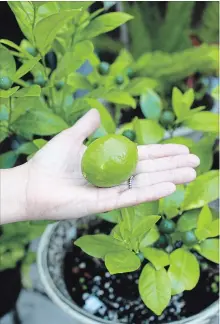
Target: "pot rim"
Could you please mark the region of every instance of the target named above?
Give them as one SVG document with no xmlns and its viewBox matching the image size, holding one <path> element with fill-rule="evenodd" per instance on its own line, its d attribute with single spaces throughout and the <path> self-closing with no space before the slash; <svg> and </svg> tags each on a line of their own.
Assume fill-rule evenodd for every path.
<svg viewBox="0 0 220 324">
<path fill-rule="evenodd" d="M 53 302 L 69 315 L 73 318 L 78 320 L 86 324 L 122 324 L 119 322 L 114 322 L 107 320 L 102 319 L 91 314 L 85 311 L 73 302 L 71 303 L 58 289 L 54 283 L 50 275 L 47 265 L 47 250 L 50 240 L 55 228 L 58 226 L 59 222 L 54 224 L 48 225 L 41 238 L 38 249 L 37 254 L 37 264 L 40 277 L 42 283 L 45 291 Z M 198 324 L 202 323 L 202 321 L 214 316 L 219 313 L 219 300 L 218 300 L 206 308 L 198 314 L 185 318 L 181 320 L 172 322 L 172 324 L 183 324 L 187 323 L 194 324 Z M 168 324 L 167 322 L 163 324 Z"/>
</svg>

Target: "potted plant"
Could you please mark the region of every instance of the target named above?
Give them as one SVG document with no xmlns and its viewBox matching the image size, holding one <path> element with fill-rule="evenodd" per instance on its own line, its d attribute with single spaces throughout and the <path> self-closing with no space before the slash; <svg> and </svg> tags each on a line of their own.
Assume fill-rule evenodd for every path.
<svg viewBox="0 0 220 324">
<path fill-rule="evenodd" d="M 218 171 L 208 171 L 198 176 L 197 180 L 186 186 L 179 186 L 175 193 L 158 201 L 103 214 L 83 220 L 61 222 L 50 226 L 43 235 L 38 254 L 38 262 L 41 278 L 47 292 L 52 299 L 56 303 L 74 319 L 84 323 L 144 323 L 148 322 L 157 323 L 210 323 L 218 312 L 218 285 L 219 239 L 219 224 L 218 213 L 207 205 L 218 196 Z M 100 217 L 106 219 L 100 221 Z"/>
<path fill-rule="evenodd" d="M 10 311 L 13 311 L 14 320 L 19 317 L 16 307 L 16 303 L 22 288 L 29 289 L 32 287 L 29 275 L 30 267 L 36 260 L 36 254 L 30 249 L 32 240 L 39 238 L 44 231 L 49 222 L 44 221 L 42 222 L 24 222 L 1 225 L 0 228 L 0 236 L 1 240 L 0 257 L 1 261 L 0 266 L 0 280 L 2 289 L 1 294 L 2 302 L 0 306 L 0 318 Z"/>
<path fill-rule="evenodd" d="M 140 116 L 132 121 L 132 131 L 135 126 L 135 135 L 137 143 L 155 143 L 163 140 L 166 128 L 172 133 L 173 126 L 191 120 L 195 113 L 194 126 L 199 130 L 205 131 L 207 124 L 210 128 L 206 130 L 216 135 L 217 129 L 217 116 L 210 117 L 209 112 L 203 112 L 190 110 L 194 93 L 190 91 L 184 94 L 176 88 L 173 93 L 173 100 L 175 108 L 175 115 L 170 125 L 161 124 L 160 118 L 163 111 L 160 97 L 153 91 L 158 85 L 158 81 L 152 77 L 148 77 L 133 73 L 140 66 L 140 62 L 134 60 L 127 50 L 122 50 L 119 55 L 111 66 L 107 62 L 103 62 L 94 54 L 93 39 L 99 35 L 112 30 L 133 17 L 124 13 L 103 13 L 104 9 L 92 12 L 88 9 L 92 2 L 81 3 L 77 2 L 8 2 L 25 37 L 20 45 L 4 39 L 0 40 L 0 116 L 1 138 L 4 150 L 0 157 L 1 167 L 11 167 L 30 157 L 39 149 L 54 135 L 73 124 L 83 114 L 92 107 L 97 108 L 101 116 L 101 126 L 95 134 L 88 140 L 87 145 L 96 138 L 108 133 L 114 133 L 119 128 L 122 121 L 124 111 L 129 107 L 136 108 L 140 95 L 144 94 L 147 98 L 142 98 L 141 103 L 146 101 L 147 111 L 146 116 Z M 48 253 L 56 258 L 57 268 L 44 263 L 41 270 L 42 278 L 47 278 L 49 284 L 44 283 L 50 296 L 59 303 L 64 297 L 57 287 L 54 294 L 50 294 L 54 282 L 59 281 L 66 299 L 62 305 L 69 313 L 71 308 L 75 307 L 67 291 L 61 274 L 64 254 L 69 250 L 69 239 L 77 233 L 77 227 L 70 222 L 65 222 L 56 226 L 57 232 L 52 236 L 57 238 L 57 233 L 66 239 L 55 240 L 51 245 L 48 240 L 49 229 L 54 233 L 54 227 L 48 229 L 42 241 L 47 243 L 45 247 L 42 243 L 39 255 L 39 264 Z M 92 72 L 87 76 L 80 74 L 77 70 L 88 60 L 93 68 Z M 155 107 L 156 117 L 149 111 L 152 97 L 159 109 Z M 146 138 L 146 128 L 139 125 L 144 125 L 148 123 L 150 138 Z M 49 53 L 55 57 L 56 65 L 50 64 Z M 79 318 L 82 311 L 78 307 L 73 318 Z M 74 96 L 79 89 L 85 90 L 83 96 Z M 212 137 L 207 140 L 209 145 L 204 146 L 212 149 Z M 182 105 L 184 112 L 184 120 L 177 120 L 181 115 Z M 106 214 L 101 216 L 112 220 L 112 215 Z M 89 321 L 90 315 L 85 315 L 82 320 Z M 50 276 L 44 276 L 50 267 Z M 83 222 L 83 227 L 88 228 L 87 222 Z M 195 118 L 201 121 L 199 125 L 195 122 Z M 92 317 L 96 322 L 103 321 Z M 63 251 L 57 254 L 57 248 Z M 211 124 L 206 121 L 211 117 Z M 179 141 L 186 140 L 182 137 Z M 127 124 L 124 130 L 128 130 Z M 16 143 L 13 141 L 16 135 Z M 157 208 L 153 212 L 157 214 Z M 51 278 L 51 272 L 55 277 Z"/>
</svg>

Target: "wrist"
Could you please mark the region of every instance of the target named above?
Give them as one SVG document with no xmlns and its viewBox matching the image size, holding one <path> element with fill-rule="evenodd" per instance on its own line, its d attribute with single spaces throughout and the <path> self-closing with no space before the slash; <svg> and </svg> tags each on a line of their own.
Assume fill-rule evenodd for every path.
<svg viewBox="0 0 220 324">
<path fill-rule="evenodd" d="M 26 164 L 10 169 L 1 169 L 1 197 L 0 224 L 16 222 L 27 220 L 27 206 L 26 197 L 27 175 L 27 169 Z"/>
</svg>

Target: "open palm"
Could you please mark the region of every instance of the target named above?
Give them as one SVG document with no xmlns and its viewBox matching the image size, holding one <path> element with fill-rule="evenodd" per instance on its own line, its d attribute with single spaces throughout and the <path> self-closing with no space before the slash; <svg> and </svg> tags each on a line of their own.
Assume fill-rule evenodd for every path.
<svg viewBox="0 0 220 324">
<path fill-rule="evenodd" d="M 84 178 L 81 171 L 81 160 L 86 148 L 83 143 L 85 139 L 95 131 L 100 123 L 99 113 L 93 108 L 72 127 L 62 132 L 50 141 L 25 165 L 26 171 L 26 180 L 27 212 L 32 218 L 39 219 L 64 219 L 80 217 L 119 208 L 138 204 L 143 202 L 156 200 L 162 197 L 169 195 L 175 191 L 175 184 L 179 184 L 189 182 L 195 179 L 196 175 L 194 168 L 199 165 L 199 159 L 195 155 L 189 154 L 188 148 L 182 145 L 169 144 L 163 145 L 144 145 L 138 147 L 138 151 L 139 159 L 132 183 L 132 189 L 129 189 L 127 183 L 123 183 L 118 186 L 110 188 L 97 188 L 88 183 Z"/>
</svg>

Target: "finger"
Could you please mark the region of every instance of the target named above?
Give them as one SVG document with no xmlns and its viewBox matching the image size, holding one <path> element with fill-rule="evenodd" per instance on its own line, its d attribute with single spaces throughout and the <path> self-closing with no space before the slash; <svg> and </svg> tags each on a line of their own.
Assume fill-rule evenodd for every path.
<svg viewBox="0 0 220 324">
<path fill-rule="evenodd" d="M 72 130 L 80 140 L 82 142 L 92 134 L 100 125 L 100 117 L 99 112 L 95 109 L 91 109 L 80 119 L 76 122 L 76 123 L 72 128 Z"/>
<path fill-rule="evenodd" d="M 196 172 L 193 168 L 189 168 L 185 167 L 187 168 L 181 168 L 173 170 L 161 171 L 160 172 L 144 173 L 136 175 L 133 179 L 132 184 L 133 187 L 143 187 L 159 183 L 167 182 L 171 182 L 175 184 L 180 184 L 187 183 L 193 181 L 196 177 Z"/>
<path fill-rule="evenodd" d="M 174 184 L 172 183 L 166 182 L 168 183 L 162 183 L 153 185 L 148 187 L 148 186 L 141 188 L 133 188 L 129 190 L 127 190 L 121 193 L 119 199 L 118 198 L 116 209 L 135 205 L 146 202 L 154 201 L 167 196 L 175 192 L 176 188 Z"/>
<path fill-rule="evenodd" d="M 151 160 L 143 160 L 138 163 L 136 168 L 135 175 L 142 173 L 156 172 L 159 171 L 171 170 L 184 167 L 190 167 L 194 168 L 198 166 L 200 162 L 199 158 L 195 155 L 191 154 L 186 154 L 184 155 L 179 155 Z"/>
<path fill-rule="evenodd" d="M 188 154 L 189 153 L 189 149 L 185 145 L 175 144 L 154 144 L 150 145 L 144 145 L 138 146 L 139 161 L 140 160 L 156 159 L 159 158 L 173 156 L 177 155 Z"/>
</svg>

